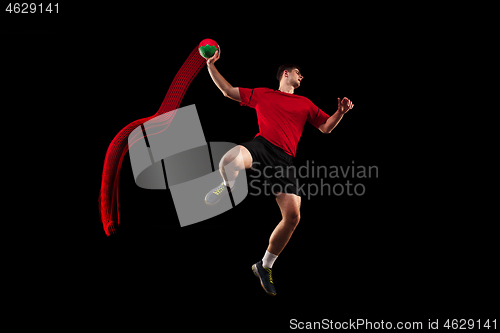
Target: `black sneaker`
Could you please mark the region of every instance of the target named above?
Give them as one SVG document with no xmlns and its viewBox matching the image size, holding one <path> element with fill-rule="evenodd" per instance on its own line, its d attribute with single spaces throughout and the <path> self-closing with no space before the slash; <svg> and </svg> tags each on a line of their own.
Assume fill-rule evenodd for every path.
<svg viewBox="0 0 500 333">
<path fill-rule="evenodd" d="M 210 205 L 214 205 L 220 201 L 222 197 L 226 196 L 233 188 L 234 190 L 234 184 L 231 190 L 227 187 L 225 185 L 223 181 L 219 186 L 213 189 L 206 195 L 205 200 L 206 204 Z"/>
<path fill-rule="evenodd" d="M 274 296 L 276 295 L 276 291 L 274 285 L 272 275 L 272 271 L 270 268 L 264 267 L 262 265 L 262 261 L 259 261 L 259 262 L 253 265 L 252 268 L 253 272 L 260 280 L 261 285 L 263 288 L 269 295 Z"/>
</svg>

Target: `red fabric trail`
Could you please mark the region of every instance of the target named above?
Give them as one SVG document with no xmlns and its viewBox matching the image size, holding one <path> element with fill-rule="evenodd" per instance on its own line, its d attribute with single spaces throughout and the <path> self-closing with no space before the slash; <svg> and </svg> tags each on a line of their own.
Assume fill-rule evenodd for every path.
<svg viewBox="0 0 500 333">
<path fill-rule="evenodd" d="M 99 210 L 104 230 L 107 236 L 116 233 L 116 227 L 120 224 L 119 211 L 119 185 L 120 171 L 123 159 L 129 149 L 128 138 L 131 132 L 137 127 L 151 119 L 156 118 L 152 121 L 155 125 L 148 124 L 149 128 L 158 127 L 158 132 L 148 135 L 153 135 L 165 130 L 169 125 L 175 115 L 176 112 L 172 112 L 161 117 L 157 117 L 168 112 L 178 109 L 187 89 L 192 81 L 205 65 L 207 61 L 199 55 L 197 46 L 190 54 L 175 76 L 157 113 L 149 117 L 137 120 L 124 127 L 115 137 L 110 144 L 106 153 L 103 169 L 101 187 L 99 195 Z M 143 138 L 143 137 L 134 138 L 132 144 Z"/>
</svg>

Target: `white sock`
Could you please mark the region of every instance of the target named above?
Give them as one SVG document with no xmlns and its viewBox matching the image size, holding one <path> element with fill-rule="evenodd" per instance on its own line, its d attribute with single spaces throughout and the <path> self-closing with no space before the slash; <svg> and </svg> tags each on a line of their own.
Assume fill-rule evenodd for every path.
<svg viewBox="0 0 500 333">
<path fill-rule="evenodd" d="M 263 267 L 272 268 L 273 265 L 278 256 L 269 252 L 266 249 L 266 252 L 262 260 Z"/>
</svg>

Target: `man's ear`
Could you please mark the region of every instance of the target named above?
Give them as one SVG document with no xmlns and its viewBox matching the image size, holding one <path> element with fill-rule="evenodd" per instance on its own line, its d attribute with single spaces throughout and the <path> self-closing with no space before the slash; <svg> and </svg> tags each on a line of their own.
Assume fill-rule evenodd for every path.
<svg viewBox="0 0 500 333">
<path fill-rule="evenodd" d="M 286 70 L 284 70 L 283 75 L 283 76 L 288 77 L 288 73 L 290 73 Z"/>
</svg>

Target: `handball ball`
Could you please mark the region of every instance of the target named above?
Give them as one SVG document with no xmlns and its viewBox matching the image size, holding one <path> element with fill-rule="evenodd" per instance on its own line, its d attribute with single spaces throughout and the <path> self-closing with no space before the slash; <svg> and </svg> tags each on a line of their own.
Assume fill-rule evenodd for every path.
<svg viewBox="0 0 500 333">
<path fill-rule="evenodd" d="M 211 39 L 205 39 L 199 43 L 199 51 L 200 55 L 206 59 L 211 58 L 219 48 L 218 44 L 213 40 Z"/>
</svg>

